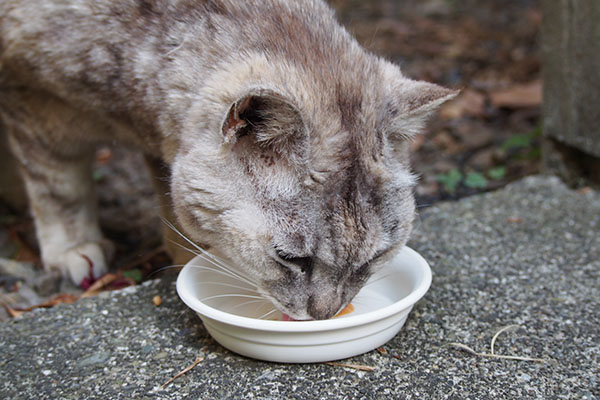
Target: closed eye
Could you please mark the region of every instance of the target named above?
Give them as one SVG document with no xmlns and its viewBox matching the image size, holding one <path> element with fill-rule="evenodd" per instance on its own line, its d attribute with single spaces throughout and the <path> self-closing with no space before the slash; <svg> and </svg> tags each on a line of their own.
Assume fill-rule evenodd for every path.
<svg viewBox="0 0 600 400">
<path fill-rule="evenodd" d="M 276 253 L 279 260 L 275 260 L 282 266 L 286 267 L 290 264 L 300 268 L 301 272 L 310 274 L 312 271 L 314 263 L 314 258 L 309 256 L 305 257 L 296 257 L 277 249 Z"/>
</svg>

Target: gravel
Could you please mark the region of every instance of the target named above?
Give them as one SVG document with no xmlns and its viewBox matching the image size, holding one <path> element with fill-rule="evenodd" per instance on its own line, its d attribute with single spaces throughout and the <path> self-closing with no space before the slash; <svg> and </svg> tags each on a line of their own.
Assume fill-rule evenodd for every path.
<svg viewBox="0 0 600 400">
<path fill-rule="evenodd" d="M 178 399 L 189 398 L 216 399 L 339 399 L 354 398 L 377 399 L 543 399 L 600 398 L 600 342 L 597 334 L 600 323 L 600 192 L 570 190 L 554 177 L 530 177 L 497 191 L 422 210 L 410 245 L 430 262 L 434 278 L 430 292 L 416 305 L 403 330 L 385 346 L 386 354 L 375 351 L 343 361 L 375 367 L 373 373 L 324 364 L 289 365 L 261 362 L 241 357 L 222 348 L 210 338 L 197 317 L 176 297 L 174 276 L 50 309 L 40 309 L 0 324 L 0 398 L 21 399 Z M 451 342 L 460 342 L 480 352 L 489 352 L 490 339 L 498 330 L 514 323 L 521 327 L 502 333 L 496 341 L 496 353 L 545 359 L 542 363 L 479 357 L 449 346 Z M 201 356 L 205 360 L 162 390 L 160 386 Z M 163 303 L 157 307 L 151 300 L 159 294 Z"/>
</svg>

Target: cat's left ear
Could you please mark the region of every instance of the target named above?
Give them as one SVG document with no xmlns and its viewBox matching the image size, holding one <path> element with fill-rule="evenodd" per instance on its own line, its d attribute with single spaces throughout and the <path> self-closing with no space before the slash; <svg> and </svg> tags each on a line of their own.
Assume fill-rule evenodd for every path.
<svg viewBox="0 0 600 400">
<path fill-rule="evenodd" d="M 405 79 L 396 91 L 395 102 L 391 104 L 389 111 L 394 119 L 393 128 L 396 134 L 405 137 L 410 137 L 414 136 L 420 132 L 427 118 L 445 102 L 452 99 L 458 95 L 460 91 L 446 88 L 435 84 L 423 81 L 417 81 Z"/>
<path fill-rule="evenodd" d="M 304 131 L 304 125 L 299 111 L 292 103 L 282 95 L 270 89 L 254 89 L 242 96 L 231 105 L 222 124 L 222 132 L 225 143 L 234 143 L 244 136 L 251 135 L 253 140 L 257 143 L 265 145 L 280 143 L 287 141 Z"/>
</svg>

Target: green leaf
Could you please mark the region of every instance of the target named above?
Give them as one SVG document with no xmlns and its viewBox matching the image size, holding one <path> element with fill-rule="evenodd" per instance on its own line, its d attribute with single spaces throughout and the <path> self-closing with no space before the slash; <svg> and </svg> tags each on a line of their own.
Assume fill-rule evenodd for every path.
<svg viewBox="0 0 600 400">
<path fill-rule="evenodd" d="M 464 185 L 470 188 L 481 189 L 483 189 L 487 187 L 488 181 L 481 173 L 477 172 L 471 172 L 467 174 L 467 175 L 464 182 Z"/>
<path fill-rule="evenodd" d="M 462 173 L 457 169 L 455 168 L 444 174 L 437 174 L 437 180 L 444 185 L 445 190 L 449 193 L 454 193 L 458 185 L 463 177 Z"/>
<path fill-rule="evenodd" d="M 96 182 L 98 182 L 104 179 L 105 177 L 105 172 L 101 169 L 97 169 L 93 171 L 92 176 L 93 180 Z"/>
<path fill-rule="evenodd" d="M 143 279 L 143 274 L 141 270 L 137 269 L 133 269 L 129 270 L 123 270 L 122 273 L 125 278 L 127 278 L 131 279 L 137 283 L 141 282 Z"/>
<path fill-rule="evenodd" d="M 486 174 L 492 179 L 494 180 L 498 180 L 502 179 L 506 176 L 507 170 L 508 169 L 504 166 L 500 166 L 489 169 Z"/>
<path fill-rule="evenodd" d="M 533 138 L 532 135 L 526 134 L 516 134 L 508 138 L 501 146 L 502 150 L 506 151 L 512 149 L 518 149 L 525 148 L 530 146 Z"/>
</svg>

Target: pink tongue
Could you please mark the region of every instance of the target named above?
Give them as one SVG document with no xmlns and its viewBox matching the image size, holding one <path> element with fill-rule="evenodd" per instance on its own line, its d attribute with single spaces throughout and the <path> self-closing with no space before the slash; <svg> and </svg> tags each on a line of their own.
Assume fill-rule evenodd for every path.
<svg viewBox="0 0 600 400">
<path fill-rule="evenodd" d="M 284 313 L 282 313 L 282 321 L 298 321 L 294 319 L 288 315 Z"/>
</svg>

